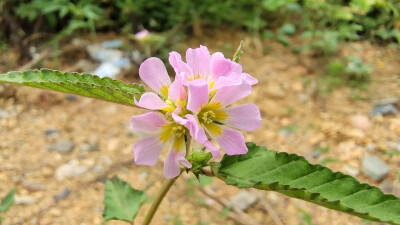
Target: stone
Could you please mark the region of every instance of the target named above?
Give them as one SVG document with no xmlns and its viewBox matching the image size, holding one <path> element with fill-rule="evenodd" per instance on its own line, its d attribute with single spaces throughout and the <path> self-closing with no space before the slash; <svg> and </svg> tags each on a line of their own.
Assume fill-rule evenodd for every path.
<svg viewBox="0 0 400 225">
<path fill-rule="evenodd" d="M 102 42 L 102 47 L 107 48 L 119 48 L 123 46 L 123 41 L 118 39 L 114 39 L 116 40 L 109 40 Z"/>
<path fill-rule="evenodd" d="M 246 190 L 241 190 L 241 191 L 230 199 L 230 204 L 231 202 L 232 207 L 239 209 L 243 211 L 247 210 L 250 206 L 254 205 L 258 200 L 258 196 Z"/>
<path fill-rule="evenodd" d="M 0 108 L 0 119 L 4 118 L 8 118 L 9 117 L 9 113 L 6 111 Z"/>
<path fill-rule="evenodd" d="M 56 201 L 56 202 L 60 200 L 69 196 L 71 192 L 72 191 L 68 188 L 66 188 L 58 194 L 53 196 L 54 201 Z"/>
<path fill-rule="evenodd" d="M 46 136 L 47 136 L 51 138 L 55 138 L 59 136 L 60 131 L 57 129 L 46 129 L 44 132 Z"/>
<path fill-rule="evenodd" d="M 355 128 L 363 130 L 368 130 L 371 126 L 372 125 L 368 117 L 367 116 L 358 114 L 359 115 L 353 115 L 349 117 L 350 124 Z"/>
<path fill-rule="evenodd" d="M 379 181 L 381 180 L 388 174 L 389 170 L 389 166 L 384 162 L 375 156 L 370 155 L 366 156 L 362 159 L 362 165 L 363 173 L 367 176 L 371 178 L 375 181 Z"/>
<path fill-rule="evenodd" d="M 359 171 L 358 169 L 348 165 L 345 165 L 343 169 L 345 173 L 354 177 L 357 177 L 359 175 Z"/>
<path fill-rule="evenodd" d="M 96 172 L 100 173 L 104 171 L 105 170 L 103 166 L 100 165 L 96 165 L 93 167 L 93 171 Z"/>
<path fill-rule="evenodd" d="M 375 151 L 376 148 L 374 144 L 370 143 L 369 142 L 366 146 L 366 149 L 371 152 Z"/>
<path fill-rule="evenodd" d="M 71 94 L 67 94 L 66 97 L 67 100 L 70 101 L 76 101 L 78 99 L 76 95 Z"/>
<path fill-rule="evenodd" d="M 105 62 L 101 64 L 100 65 L 93 73 L 93 74 L 98 76 L 102 78 L 105 77 L 115 77 L 121 70 L 119 67 L 110 62 Z"/>
<path fill-rule="evenodd" d="M 119 50 L 107 48 L 105 48 L 102 46 L 98 44 L 93 44 L 95 45 L 89 45 L 87 48 L 87 50 L 91 58 L 95 60 L 103 63 L 106 62 L 112 62 L 120 58 L 123 58 L 123 52 Z"/>
<path fill-rule="evenodd" d="M 32 205 L 36 203 L 37 201 L 38 200 L 34 197 L 26 195 L 15 195 L 14 198 L 14 204 L 19 205 Z"/>
<path fill-rule="evenodd" d="M 80 146 L 81 149 L 86 152 L 97 151 L 101 148 L 99 148 L 99 143 L 95 142 L 93 143 L 82 143 Z"/>
<path fill-rule="evenodd" d="M 377 105 L 371 110 L 370 115 L 372 117 L 374 117 L 380 115 L 384 116 L 391 115 L 397 115 L 398 113 L 398 111 L 396 107 L 392 104 L 389 104 L 385 105 Z"/>
<path fill-rule="evenodd" d="M 76 160 L 72 160 L 65 164 L 62 165 L 56 169 L 55 175 L 58 180 L 64 180 L 62 179 L 78 176 L 85 174 L 88 170 L 85 166 L 80 166 L 78 161 Z"/>
<path fill-rule="evenodd" d="M 75 147 L 75 145 L 72 141 L 68 140 L 64 140 L 57 142 L 51 145 L 47 146 L 47 150 L 52 151 L 57 151 L 63 153 L 69 153 L 73 151 Z"/>
</svg>

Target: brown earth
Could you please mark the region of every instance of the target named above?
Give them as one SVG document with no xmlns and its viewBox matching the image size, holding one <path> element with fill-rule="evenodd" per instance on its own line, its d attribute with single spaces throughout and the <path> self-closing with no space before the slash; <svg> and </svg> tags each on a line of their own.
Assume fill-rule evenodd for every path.
<svg viewBox="0 0 400 225">
<path fill-rule="evenodd" d="M 129 131 L 129 117 L 146 111 L 129 107 L 79 97 L 75 100 L 68 100 L 64 94 L 22 87 L 15 89 L 8 87 L 9 97 L 0 97 L 0 108 L 8 113 L 7 117 L 0 120 L 0 198 L 14 187 L 18 188 L 17 195 L 20 204 L 12 206 L 8 212 L 1 216 L 5 218 L 4 224 L 124 224 L 124 222 L 102 222 L 104 179 L 117 175 L 137 189 L 145 189 L 150 197 L 155 196 L 163 180 L 161 161 L 154 167 L 136 166 L 133 162 L 132 145 L 140 136 Z M 372 74 L 373 80 L 368 90 L 362 94 L 365 100 L 355 99 L 355 90 L 345 87 L 336 89 L 330 94 L 319 93 L 316 79 L 322 72 L 320 62 L 309 55 L 296 55 L 278 43 L 267 41 L 262 46 L 268 48 L 268 54 L 263 55 L 251 45 L 246 47 L 246 52 L 241 61 L 245 71 L 259 79 L 252 95 L 240 102 L 254 102 L 262 109 L 263 127 L 254 132 L 246 134 L 246 139 L 279 151 L 285 151 L 302 155 L 313 163 L 320 163 L 333 158 L 326 166 L 336 171 L 347 173 L 352 170 L 359 171 L 357 178 L 363 182 L 383 187 L 385 191 L 400 195 L 400 189 L 398 179 L 400 154 L 387 154 L 400 139 L 400 115 L 368 118 L 374 100 L 400 96 L 400 88 L 393 78 L 399 75 L 400 53 L 398 49 L 372 45 L 366 42 L 343 44 L 339 52 L 341 56 L 353 55 L 358 56 L 375 68 Z M 223 207 L 217 202 L 229 199 L 240 191 L 216 179 L 208 189 L 217 196 L 205 195 L 198 185 L 193 185 L 193 174 L 186 174 L 176 182 L 156 213 L 153 224 L 179 224 L 174 219 L 179 218 L 183 224 L 240 224 L 240 222 L 221 213 Z M 255 191 L 263 197 L 244 213 L 260 224 L 278 224 L 276 216 L 285 224 L 308 224 L 308 216 L 313 224 L 362 224 L 362 219 L 272 192 Z M 194 38 L 183 44 L 181 49 L 205 45 L 213 52 L 219 50 L 232 54 L 234 50 L 226 47 L 226 42 L 235 46 L 245 35 L 229 33 L 207 38 Z M 361 160 L 364 155 L 376 155 L 389 165 L 391 171 L 382 182 L 374 182 L 362 173 Z M 61 179 L 56 177 L 56 169 L 67 163 L 74 163 L 87 170 L 82 175 Z M 47 146 L 66 138 L 76 144 L 71 154 L 45 150 Z M 141 224 L 144 214 L 151 205 L 148 201 L 139 212 L 135 224 Z M 14 69 L 18 66 L 10 67 L 13 53 L 1 53 L 3 59 L 10 63 L 0 69 Z M 98 143 L 98 151 L 85 151 L 83 143 Z M 67 187 L 71 194 L 58 201 L 53 200 L 53 196 L 62 193 Z M 329 151 L 318 156 L 313 149 L 328 146 Z M 58 134 L 46 135 L 45 130 L 58 129 Z M 60 62 L 60 70 L 69 70 L 70 66 Z M 293 128 L 289 135 L 281 130 L 286 127 Z M 368 121 L 354 119 L 354 115 L 361 115 Z M 231 213 L 245 219 L 246 215 Z M 43 65 L 52 67 L 51 60 Z"/>
</svg>

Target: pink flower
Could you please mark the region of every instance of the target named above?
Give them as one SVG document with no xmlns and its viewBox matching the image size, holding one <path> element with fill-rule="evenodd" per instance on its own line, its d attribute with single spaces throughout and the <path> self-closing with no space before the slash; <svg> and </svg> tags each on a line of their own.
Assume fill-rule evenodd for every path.
<svg viewBox="0 0 400 225">
<path fill-rule="evenodd" d="M 186 56 L 187 63 L 183 62 L 179 54 L 171 51 L 169 60 L 176 73 L 175 81 L 171 82 L 163 62 L 157 58 L 149 58 L 142 63 L 139 69 L 139 74 L 142 80 L 154 91 L 143 94 L 139 100 L 134 99 L 136 106 L 155 111 L 131 117 L 131 128 L 136 131 L 146 132 L 148 136 L 138 141 L 134 146 L 135 163 L 139 165 L 154 165 L 163 149 L 169 148 L 168 155 L 164 165 L 164 173 L 166 177 L 171 178 L 179 175 L 181 165 L 191 168 L 191 164 L 184 158 L 191 149 L 186 149 L 186 142 L 190 136 L 210 150 L 214 158 L 219 156 L 219 150 L 211 141 L 215 140 L 228 155 L 245 154 L 247 150 L 244 137 L 237 129 L 250 131 L 260 127 L 261 123 L 260 111 L 255 104 L 247 104 L 231 107 L 230 105 L 236 101 L 249 95 L 252 91 L 252 85 L 256 84 L 257 80 L 249 75 L 242 72 L 242 66 L 226 58 L 220 53 L 210 54 L 205 46 L 195 49 L 188 49 Z"/>
<path fill-rule="evenodd" d="M 205 79 L 209 84 L 212 91 L 227 86 L 242 84 L 243 81 L 251 85 L 257 84 L 258 80 L 246 73 L 243 73 L 241 65 L 229 59 L 225 58 L 223 54 L 219 52 L 217 52 L 211 55 L 206 46 L 200 46 L 200 48 L 193 49 L 189 48 L 186 53 L 186 59 L 187 63 L 183 62 L 179 53 L 175 52 L 170 52 L 169 57 L 169 61 L 177 74 L 184 74 L 187 81 L 190 81 L 198 79 Z"/>
<path fill-rule="evenodd" d="M 145 29 L 135 34 L 135 36 L 138 40 L 142 40 L 146 38 L 150 37 L 150 32 L 147 30 Z"/>
<path fill-rule="evenodd" d="M 189 134 L 187 129 L 183 126 L 173 121 L 172 117 L 167 114 L 182 108 L 182 100 L 186 98 L 186 93 L 179 79 L 176 79 L 171 85 L 171 82 L 163 62 L 157 58 L 150 58 L 141 64 L 139 71 L 139 75 L 146 84 L 157 93 L 149 92 L 142 95 L 139 101 L 135 100 L 136 105 L 140 107 L 152 110 L 158 110 L 161 112 L 151 112 L 136 116 L 131 117 L 131 128 L 135 131 L 140 131 L 145 132 L 150 135 L 138 141 L 134 146 L 135 163 L 139 165 L 154 165 L 157 161 L 162 150 L 169 147 L 169 151 L 164 166 L 164 175 L 168 178 L 177 177 L 180 172 L 180 163 L 189 168 L 192 166 L 185 158 L 186 152 L 185 136 Z"/>
<path fill-rule="evenodd" d="M 188 97 L 187 108 L 192 113 L 185 115 L 185 119 L 173 114 L 174 120 L 188 128 L 190 135 L 194 137 L 196 141 L 205 145 L 211 152 L 214 158 L 219 155 L 218 149 L 211 144 L 207 137 L 217 141 L 221 148 L 229 155 L 245 154 L 248 150 L 246 146 L 244 137 L 237 129 L 242 129 L 247 131 L 251 131 L 260 127 L 262 121 L 258 107 L 253 104 L 246 104 L 230 107 L 230 105 L 236 101 L 249 95 L 252 91 L 250 83 L 243 82 L 239 85 L 227 86 L 220 89 L 214 94 L 210 96 L 210 89 L 208 83 L 203 79 L 198 79 L 189 83 L 188 88 Z"/>
</svg>

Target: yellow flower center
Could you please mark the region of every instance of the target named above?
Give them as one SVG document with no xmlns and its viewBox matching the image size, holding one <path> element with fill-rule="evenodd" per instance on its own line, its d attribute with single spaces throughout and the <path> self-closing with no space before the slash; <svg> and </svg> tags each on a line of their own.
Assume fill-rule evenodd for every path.
<svg viewBox="0 0 400 225">
<path fill-rule="evenodd" d="M 176 137 L 180 137 L 186 134 L 186 129 L 181 125 L 175 125 L 177 126 L 173 126 L 172 129 L 172 134 L 176 136 Z"/>
<path fill-rule="evenodd" d="M 214 111 L 209 110 L 205 112 L 200 116 L 203 123 L 208 124 L 212 122 L 213 122 L 216 117 L 216 113 L 215 115 Z"/>
</svg>

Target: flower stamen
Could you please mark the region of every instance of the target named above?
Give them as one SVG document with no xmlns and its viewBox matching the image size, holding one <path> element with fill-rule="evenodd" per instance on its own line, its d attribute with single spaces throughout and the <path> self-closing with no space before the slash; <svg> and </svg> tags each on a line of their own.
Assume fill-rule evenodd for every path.
<svg viewBox="0 0 400 225">
<path fill-rule="evenodd" d="M 209 110 L 205 112 L 204 112 L 201 117 L 203 123 L 208 124 L 209 124 L 214 121 L 215 117 L 216 119 L 216 115 L 213 111 Z"/>
</svg>

